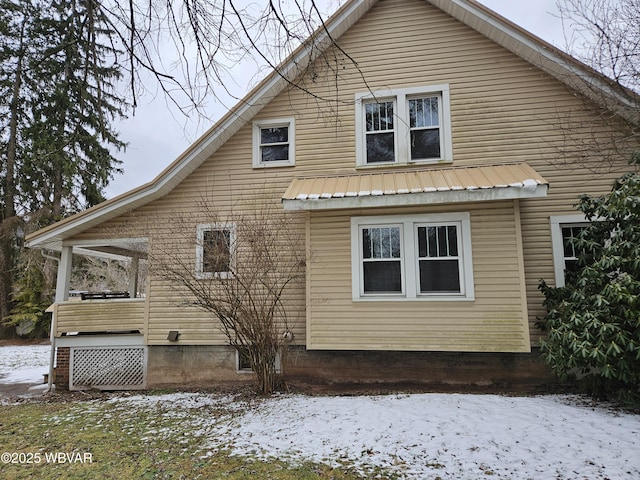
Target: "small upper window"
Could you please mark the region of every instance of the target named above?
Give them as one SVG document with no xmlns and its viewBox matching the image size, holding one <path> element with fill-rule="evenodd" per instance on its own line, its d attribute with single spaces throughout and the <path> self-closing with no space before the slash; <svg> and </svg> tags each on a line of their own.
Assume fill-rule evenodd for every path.
<svg viewBox="0 0 640 480">
<path fill-rule="evenodd" d="M 404 164 L 414 162 L 439 162 L 452 160 L 449 96 L 448 84 L 429 87 L 414 87 L 380 92 L 356 94 L 356 127 L 358 131 L 356 150 L 357 166 L 375 165 Z"/>
<path fill-rule="evenodd" d="M 294 121 L 292 117 L 287 119 L 282 119 L 263 121 L 256 121 L 253 125 L 253 164 L 254 168 L 278 166 L 292 166 L 295 162 L 295 140 Z"/>
<path fill-rule="evenodd" d="M 196 274 L 202 278 L 226 278 L 232 275 L 235 259 L 235 228 L 230 225 L 225 225 L 214 224 L 210 225 L 199 225 L 197 229 L 196 260 Z"/>
</svg>

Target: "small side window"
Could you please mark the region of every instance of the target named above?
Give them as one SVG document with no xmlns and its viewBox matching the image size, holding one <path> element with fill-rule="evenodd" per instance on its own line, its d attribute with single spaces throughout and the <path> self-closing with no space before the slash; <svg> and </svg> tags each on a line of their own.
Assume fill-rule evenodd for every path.
<svg viewBox="0 0 640 480">
<path fill-rule="evenodd" d="M 257 121 L 253 123 L 253 168 L 259 168 L 285 166 L 293 166 L 295 163 L 295 131 L 293 118 L 262 121 Z"/>
<path fill-rule="evenodd" d="M 196 260 L 196 275 L 200 278 L 227 278 L 231 276 L 235 265 L 235 226 L 222 224 L 204 224 L 197 227 Z"/>
<path fill-rule="evenodd" d="M 589 224 L 583 215 L 579 214 L 575 215 L 552 216 L 550 219 L 552 246 L 556 287 L 560 287 L 564 286 L 569 275 L 577 271 L 579 253 L 576 249 L 573 239 L 577 237 L 581 231 L 585 229 Z"/>
<path fill-rule="evenodd" d="M 574 224 L 572 225 L 561 225 L 561 230 L 563 242 L 564 270 L 565 278 L 565 282 L 568 276 L 574 274 L 578 269 L 578 256 L 580 252 L 577 249 L 574 242 L 581 232 L 586 228 L 586 224 Z"/>
</svg>

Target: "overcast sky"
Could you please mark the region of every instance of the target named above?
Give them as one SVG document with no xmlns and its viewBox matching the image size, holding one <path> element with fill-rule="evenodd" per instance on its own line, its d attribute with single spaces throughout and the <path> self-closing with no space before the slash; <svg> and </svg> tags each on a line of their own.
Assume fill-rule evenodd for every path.
<svg viewBox="0 0 640 480">
<path fill-rule="evenodd" d="M 135 115 L 117 126 L 121 139 L 129 144 L 126 152 L 117 155 L 123 162 L 124 175 L 117 175 L 106 190 L 107 197 L 110 198 L 150 181 L 175 159 L 194 141 L 203 133 L 235 102 L 229 99 L 225 104 L 212 102 L 206 110 L 211 121 L 203 120 L 195 115 L 187 119 L 168 103 L 161 94 L 153 95 L 153 84 L 146 86 L 151 91 L 139 98 Z M 556 46 L 564 48 L 564 40 L 561 22 L 557 16 L 558 12 L 555 0 L 478 0 L 483 4 L 515 23 Z M 243 72 L 239 77 L 246 78 L 252 77 Z M 237 87 L 239 92 L 242 88 Z"/>
</svg>

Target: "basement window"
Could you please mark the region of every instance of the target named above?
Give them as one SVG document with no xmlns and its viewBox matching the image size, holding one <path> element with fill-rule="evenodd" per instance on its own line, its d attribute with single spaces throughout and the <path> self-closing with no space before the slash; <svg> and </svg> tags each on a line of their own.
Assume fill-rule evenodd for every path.
<svg viewBox="0 0 640 480">
<path fill-rule="evenodd" d="M 253 373 L 253 371 L 249 354 L 246 348 L 241 347 L 236 349 L 236 373 Z M 281 369 L 281 356 L 280 352 L 277 353 L 275 364 L 276 362 L 276 372 L 280 373 Z"/>
</svg>

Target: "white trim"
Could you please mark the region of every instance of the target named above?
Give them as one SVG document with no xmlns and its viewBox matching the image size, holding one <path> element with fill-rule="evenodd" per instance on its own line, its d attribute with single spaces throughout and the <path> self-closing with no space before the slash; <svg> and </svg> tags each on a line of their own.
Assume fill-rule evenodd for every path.
<svg viewBox="0 0 640 480">
<path fill-rule="evenodd" d="M 563 83 L 586 94 L 593 100 L 599 100 L 601 104 L 606 100 L 599 92 L 609 95 L 626 107 L 631 108 L 632 112 L 637 112 L 637 105 L 632 98 L 621 95 L 611 84 L 605 76 L 592 73 L 588 66 L 567 54 L 566 58 L 560 53 L 554 52 L 557 48 L 517 25 L 503 22 L 501 17 L 489 7 L 480 8 L 467 0 L 429 0 L 433 5 L 525 60 L 559 80 Z M 628 120 L 638 120 L 630 118 L 629 114 L 625 115 L 619 108 L 615 111 Z M 512 46 L 506 46 L 508 39 L 515 40 L 520 45 Z M 498 31 L 488 33 L 482 22 Z M 579 81 L 584 83 L 579 86 L 575 80 Z M 458 8 L 462 9 L 463 14 L 459 14 Z M 571 76 L 575 76 L 573 83 Z M 540 55 L 540 59 L 534 58 Z M 521 28 L 526 34 L 519 30 Z"/>
<path fill-rule="evenodd" d="M 134 252 L 130 248 L 135 245 L 148 245 L 148 237 L 126 237 L 128 238 L 106 239 L 78 240 L 66 240 L 62 242 L 62 247 L 70 246 L 74 246 L 73 253 L 75 254 L 114 260 L 127 261 L 131 260 L 133 256 L 127 255 L 122 255 L 115 253 L 109 253 L 98 250 L 93 250 L 92 247 L 115 247 Z M 138 251 L 143 256 L 147 254 L 146 249 Z"/>
<path fill-rule="evenodd" d="M 63 246 L 61 252 L 61 257 L 58 263 L 55 297 L 55 302 L 59 303 L 68 300 L 70 288 L 70 281 L 72 269 L 73 247 L 71 246 Z"/>
<path fill-rule="evenodd" d="M 236 226 L 234 222 L 229 223 L 219 222 L 218 223 L 200 224 L 196 225 L 196 246 L 195 269 L 194 274 L 197 279 L 214 279 L 212 278 L 223 279 L 232 278 L 235 269 L 236 253 Z M 230 232 L 230 270 L 227 272 L 203 272 L 204 254 L 203 244 L 204 240 L 204 232 L 209 231 L 224 231 L 227 230 Z"/>
<path fill-rule="evenodd" d="M 125 247 L 134 244 L 144 244 L 148 242 L 148 237 L 126 237 L 124 238 L 102 239 L 74 240 L 66 240 L 62 242 L 63 246 L 82 246 L 86 247 L 99 246 L 112 246 Z"/>
<path fill-rule="evenodd" d="M 352 301 L 475 301 L 470 216 L 470 212 L 454 212 L 452 213 L 408 215 L 388 215 L 351 217 L 351 255 Z M 418 261 L 416 249 L 417 239 L 416 226 L 432 225 L 434 224 L 454 224 L 458 225 L 459 256 L 461 280 L 460 287 L 462 292 L 453 294 L 449 293 L 437 294 L 439 293 L 420 294 L 418 286 Z M 402 225 L 401 234 L 402 280 L 403 294 L 388 294 L 376 295 L 363 293 L 361 238 L 360 234 L 362 227 L 395 226 Z"/>
<path fill-rule="evenodd" d="M 121 346 L 144 346 L 144 335 L 140 334 L 120 334 L 116 335 L 67 335 L 56 338 L 56 347 L 98 347 Z"/>
<path fill-rule="evenodd" d="M 307 65 L 322 52 L 333 43 L 331 39 L 337 38 L 345 32 L 375 4 L 377 0 L 355 0 L 344 6 L 339 14 L 335 15 L 320 28 L 312 44 L 310 38 L 291 55 L 277 72 L 273 72 L 264 79 L 254 91 L 245 97 L 218 123 L 202 136 L 187 150 L 153 180 L 137 189 L 125 193 L 104 204 L 94 207 L 93 211 L 75 218 L 72 216 L 61 225 L 26 243 L 29 248 L 48 248 L 59 251 L 61 238 L 70 236 L 89 227 L 99 220 L 106 221 L 134 208 L 148 203 L 167 194 L 175 185 L 175 179 L 185 178 L 214 153 L 266 105 L 290 84 L 288 79 L 296 78 Z"/>
<path fill-rule="evenodd" d="M 257 120 L 252 123 L 252 148 L 253 168 L 267 168 L 293 166 L 295 165 L 295 119 L 292 117 L 275 119 Z M 288 144 L 289 148 L 287 160 L 277 161 L 263 162 L 261 154 L 261 129 L 266 128 L 274 128 L 277 127 L 288 127 Z"/>
<path fill-rule="evenodd" d="M 439 84 L 426 86 L 399 88 L 365 92 L 359 92 L 355 94 L 356 161 L 357 167 L 369 167 L 414 164 L 439 164 L 453 161 L 453 152 L 451 131 L 450 100 L 449 84 Z M 412 160 L 409 145 L 410 132 L 409 125 L 409 112 L 408 101 L 422 96 L 437 96 L 439 104 L 440 157 L 421 160 Z M 394 101 L 394 136 L 395 162 L 386 162 L 366 163 L 366 130 L 364 110 L 366 103 L 382 101 Z"/>
<path fill-rule="evenodd" d="M 318 29 L 314 43 L 307 41 L 286 60 L 279 72 L 273 72 L 262 81 L 259 86 L 239 102 L 234 108 L 152 181 L 96 207 L 92 211 L 72 216 L 45 232 L 32 234 L 26 244 L 29 248 L 47 248 L 58 251 L 61 247 L 60 241 L 92 226 L 150 202 L 167 194 L 181 178 L 185 178 L 214 153 L 277 95 L 290 85 L 284 77 L 293 78 L 318 55 L 332 44 L 328 38 L 338 38 L 363 16 L 377 1 L 373 0 L 352 0 L 343 6 L 339 12 Z M 607 84 L 606 79 L 592 72 L 579 61 L 573 62 L 547 43 L 534 36 L 525 34 L 499 17 L 467 0 L 429 0 L 436 7 L 486 36 L 564 83 L 594 97 L 594 89 L 587 86 L 594 85 L 596 90 L 601 90 L 626 107 L 633 107 L 634 100 L 623 97 Z M 611 109 L 629 120 L 632 116 L 633 108 L 629 111 L 609 105 Z M 517 44 L 506 46 L 508 40 L 514 40 Z"/>
<path fill-rule="evenodd" d="M 362 299 L 374 297 L 381 298 L 406 297 L 406 281 L 404 273 L 405 269 L 405 257 L 409 255 L 405 248 L 406 243 L 404 239 L 405 233 L 404 222 L 398 222 L 397 218 L 390 218 L 386 217 L 384 220 L 379 217 L 354 217 L 362 220 L 357 222 L 355 235 L 352 229 L 352 242 L 355 237 L 356 254 L 352 254 L 352 259 L 355 259 L 357 263 L 357 275 L 352 270 L 352 278 L 355 278 L 357 282 L 357 289 L 353 291 L 354 298 Z M 372 229 L 374 228 L 398 228 L 400 239 L 400 257 L 388 259 L 390 262 L 400 262 L 401 278 L 401 289 L 399 293 L 386 293 L 368 294 L 364 292 L 364 261 L 361 248 L 362 242 L 362 229 Z M 374 219 L 371 223 L 363 221 L 368 218 Z M 352 253 L 353 251 L 354 244 L 352 243 Z"/>
<path fill-rule="evenodd" d="M 573 214 L 569 215 L 562 215 L 550 216 L 551 241 L 552 245 L 553 261 L 555 281 L 556 288 L 565 286 L 565 271 L 564 248 L 562 234 L 562 227 L 572 225 L 588 225 L 589 223 L 583 214 Z"/>
</svg>

